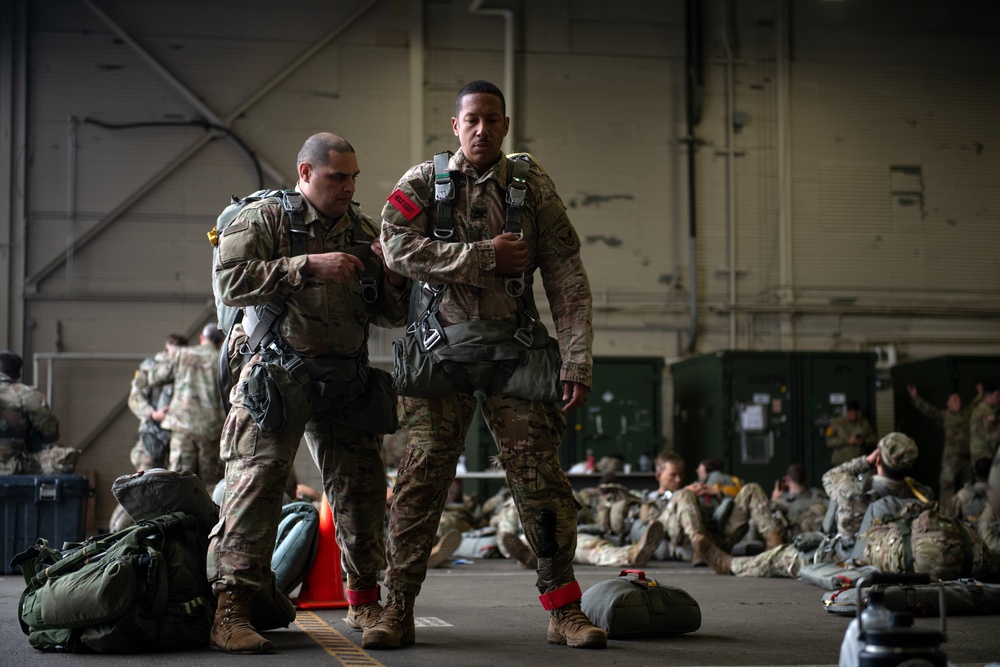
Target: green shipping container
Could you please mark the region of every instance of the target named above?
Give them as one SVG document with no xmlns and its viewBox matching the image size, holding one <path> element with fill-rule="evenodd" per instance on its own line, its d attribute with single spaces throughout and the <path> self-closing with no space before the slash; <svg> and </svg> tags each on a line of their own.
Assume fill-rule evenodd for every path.
<svg viewBox="0 0 1000 667">
<path fill-rule="evenodd" d="M 762 485 L 769 494 L 776 480 L 784 475 L 790 463 L 799 462 L 805 464 L 810 484 L 817 486 L 830 464 L 830 454 L 825 443 L 826 426 L 842 413 L 848 400 L 859 400 L 862 414 L 875 424 L 875 353 L 834 353 L 721 351 L 684 360 L 670 366 L 674 392 L 674 447 L 686 459 L 690 480 L 700 459 L 712 457 L 721 459 L 726 471 Z"/>
</svg>

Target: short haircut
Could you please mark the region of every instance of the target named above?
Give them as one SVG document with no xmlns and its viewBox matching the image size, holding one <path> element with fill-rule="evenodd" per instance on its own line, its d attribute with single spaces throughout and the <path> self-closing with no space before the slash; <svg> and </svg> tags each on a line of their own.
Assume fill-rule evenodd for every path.
<svg viewBox="0 0 1000 667">
<path fill-rule="evenodd" d="M 4 350 L 0 352 L 0 372 L 15 380 L 19 380 L 21 376 L 22 364 L 22 358 L 14 352 L 9 350 Z"/>
<path fill-rule="evenodd" d="M 799 463 L 792 463 L 787 467 L 786 475 L 789 479 L 797 484 L 805 484 L 806 480 L 806 472 L 803 464 Z"/>
<path fill-rule="evenodd" d="M 846 407 L 847 410 L 860 410 L 861 406 L 860 401 L 856 400 L 857 399 L 852 399 L 847 402 Z"/>
<path fill-rule="evenodd" d="M 996 380 L 986 380 L 982 382 L 983 391 L 984 395 L 992 392 L 997 391 L 998 387 Z"/>
<path fill-rule="evenodd" d="M 683 457 L 675 451 L 664 451 L 658 455 L 655 462 L 655 466 L 657 470 L 664 470 L 668 464 L 672 464 L 676 467 L 684 467 L 685 463 Z"/>
<path fill-rule="evenodd" d="M 177 333 L 170 333 L 166 338 L 166 344 L 181 347 L 187 346 L 189 342 L 187 337 L 181 334 Z"/>
<path fill-rule="evenodd" d="M 458 92 L 455 105 L 455 118 L 460 117 L 463 100 L 465 96 L 475 94 L 488 94 L 497 96 L 500 100 L 503 114 L 506 116 L 506 108 L 504 95 L 496 85 L 486 80 L 476 80 L 468 83 Z"/>
<path fill-rule="evenodd" d="M 307 163 L 315 167 L 328 165 L 330 151 L 341 153 L 355 153 L 353 146 L 341 137 L 332 133 L 324 132 L 312 135 L 305 142 L 298 153 L 296 165 L 296 170 L 300 164 Z"/>
<path fill-rule="evenodd" d="M 700 465 L 704 466 L 706 473 L 709 473 L 723 470 L 723 463 L 721 459 L 713 457 L 700 460 Z"/>
</svg>

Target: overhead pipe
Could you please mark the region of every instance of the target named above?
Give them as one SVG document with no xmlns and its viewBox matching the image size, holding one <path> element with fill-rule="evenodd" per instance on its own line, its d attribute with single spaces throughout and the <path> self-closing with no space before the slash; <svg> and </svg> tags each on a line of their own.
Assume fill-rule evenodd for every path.
<svg viewBox="0 0 1000 667">
<path fill-rule="evenodd" d="M 477 14 L 502 16 L 505 23 L 504 46 L 504 76 L 503 91 L 507 105 L 507 116 L 516 119 L 516 115 L 513 111 L 516 104 L 515 73 L 514 57 L 515 47 L 515 38 L 514 11 L 509 9 L 487 8 L 481 7 L 486 0 L 473 0 L 469 8 L 470 13 Z M 516 123 L 512 122 L 508 133 L 503 142 L 502 147 L 504 153 L 509 155 L 514 152 L 516 144 Z"/>
<path fill-rule="evenodd" d="M 697 199 L 695 151 L 696 147 L 695 128 L 700 121 L 703 103 L 704 65 L 702 33 L 702 17 L 700 0 L 685 0 L 685 83 L 687 134 L 685 140 L 688 144 L 687 157 L 689 217 L 690 307 L 690 328 L 686 353 L 693 353 L 696 348 L 698 328 L 697 251 Z"/>
</svg>

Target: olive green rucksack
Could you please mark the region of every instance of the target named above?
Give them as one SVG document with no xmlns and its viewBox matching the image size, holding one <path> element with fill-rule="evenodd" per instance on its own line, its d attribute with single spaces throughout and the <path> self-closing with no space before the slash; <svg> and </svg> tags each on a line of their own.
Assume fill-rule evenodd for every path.
<svg viewBox="0 0 1000 667">
<path fill-rule="evenodd" d="M 27 585 L 19 600 L 18 619 L 32 646 L 44 651 L 118 653 L 181 650 L 207 646 L 216 606 L 205 573 L 207 542 L 194 516 L 175 511 L 129 527 L 62 551 L 50 547 L 44 539 L 12 560 L 11 565 L 20 565 Z"/>
</svg>

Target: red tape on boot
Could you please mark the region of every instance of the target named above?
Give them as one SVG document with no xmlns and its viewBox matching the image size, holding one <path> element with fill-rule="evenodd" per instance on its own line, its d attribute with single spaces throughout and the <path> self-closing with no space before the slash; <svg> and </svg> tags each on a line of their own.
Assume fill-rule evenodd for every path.
<svg viewBox="0 0 1000 667">
<path fill-rule="evenodd" d="M 378 602 L 380 595 L 380 589 L 378 585 L 373 589 L 356 590 L 346 589 L 346 596 L 347 602 L 352 606 L 357 606 L 374 603 Z"/>
<path fill-rule="evenodd" d="M 573 582 L 557 589 L 539 596 L 543 608 L 550 611 L 559 608 L 576 601 L 582 599 L 582 592 L 578 581 Z"/>
</svg>

